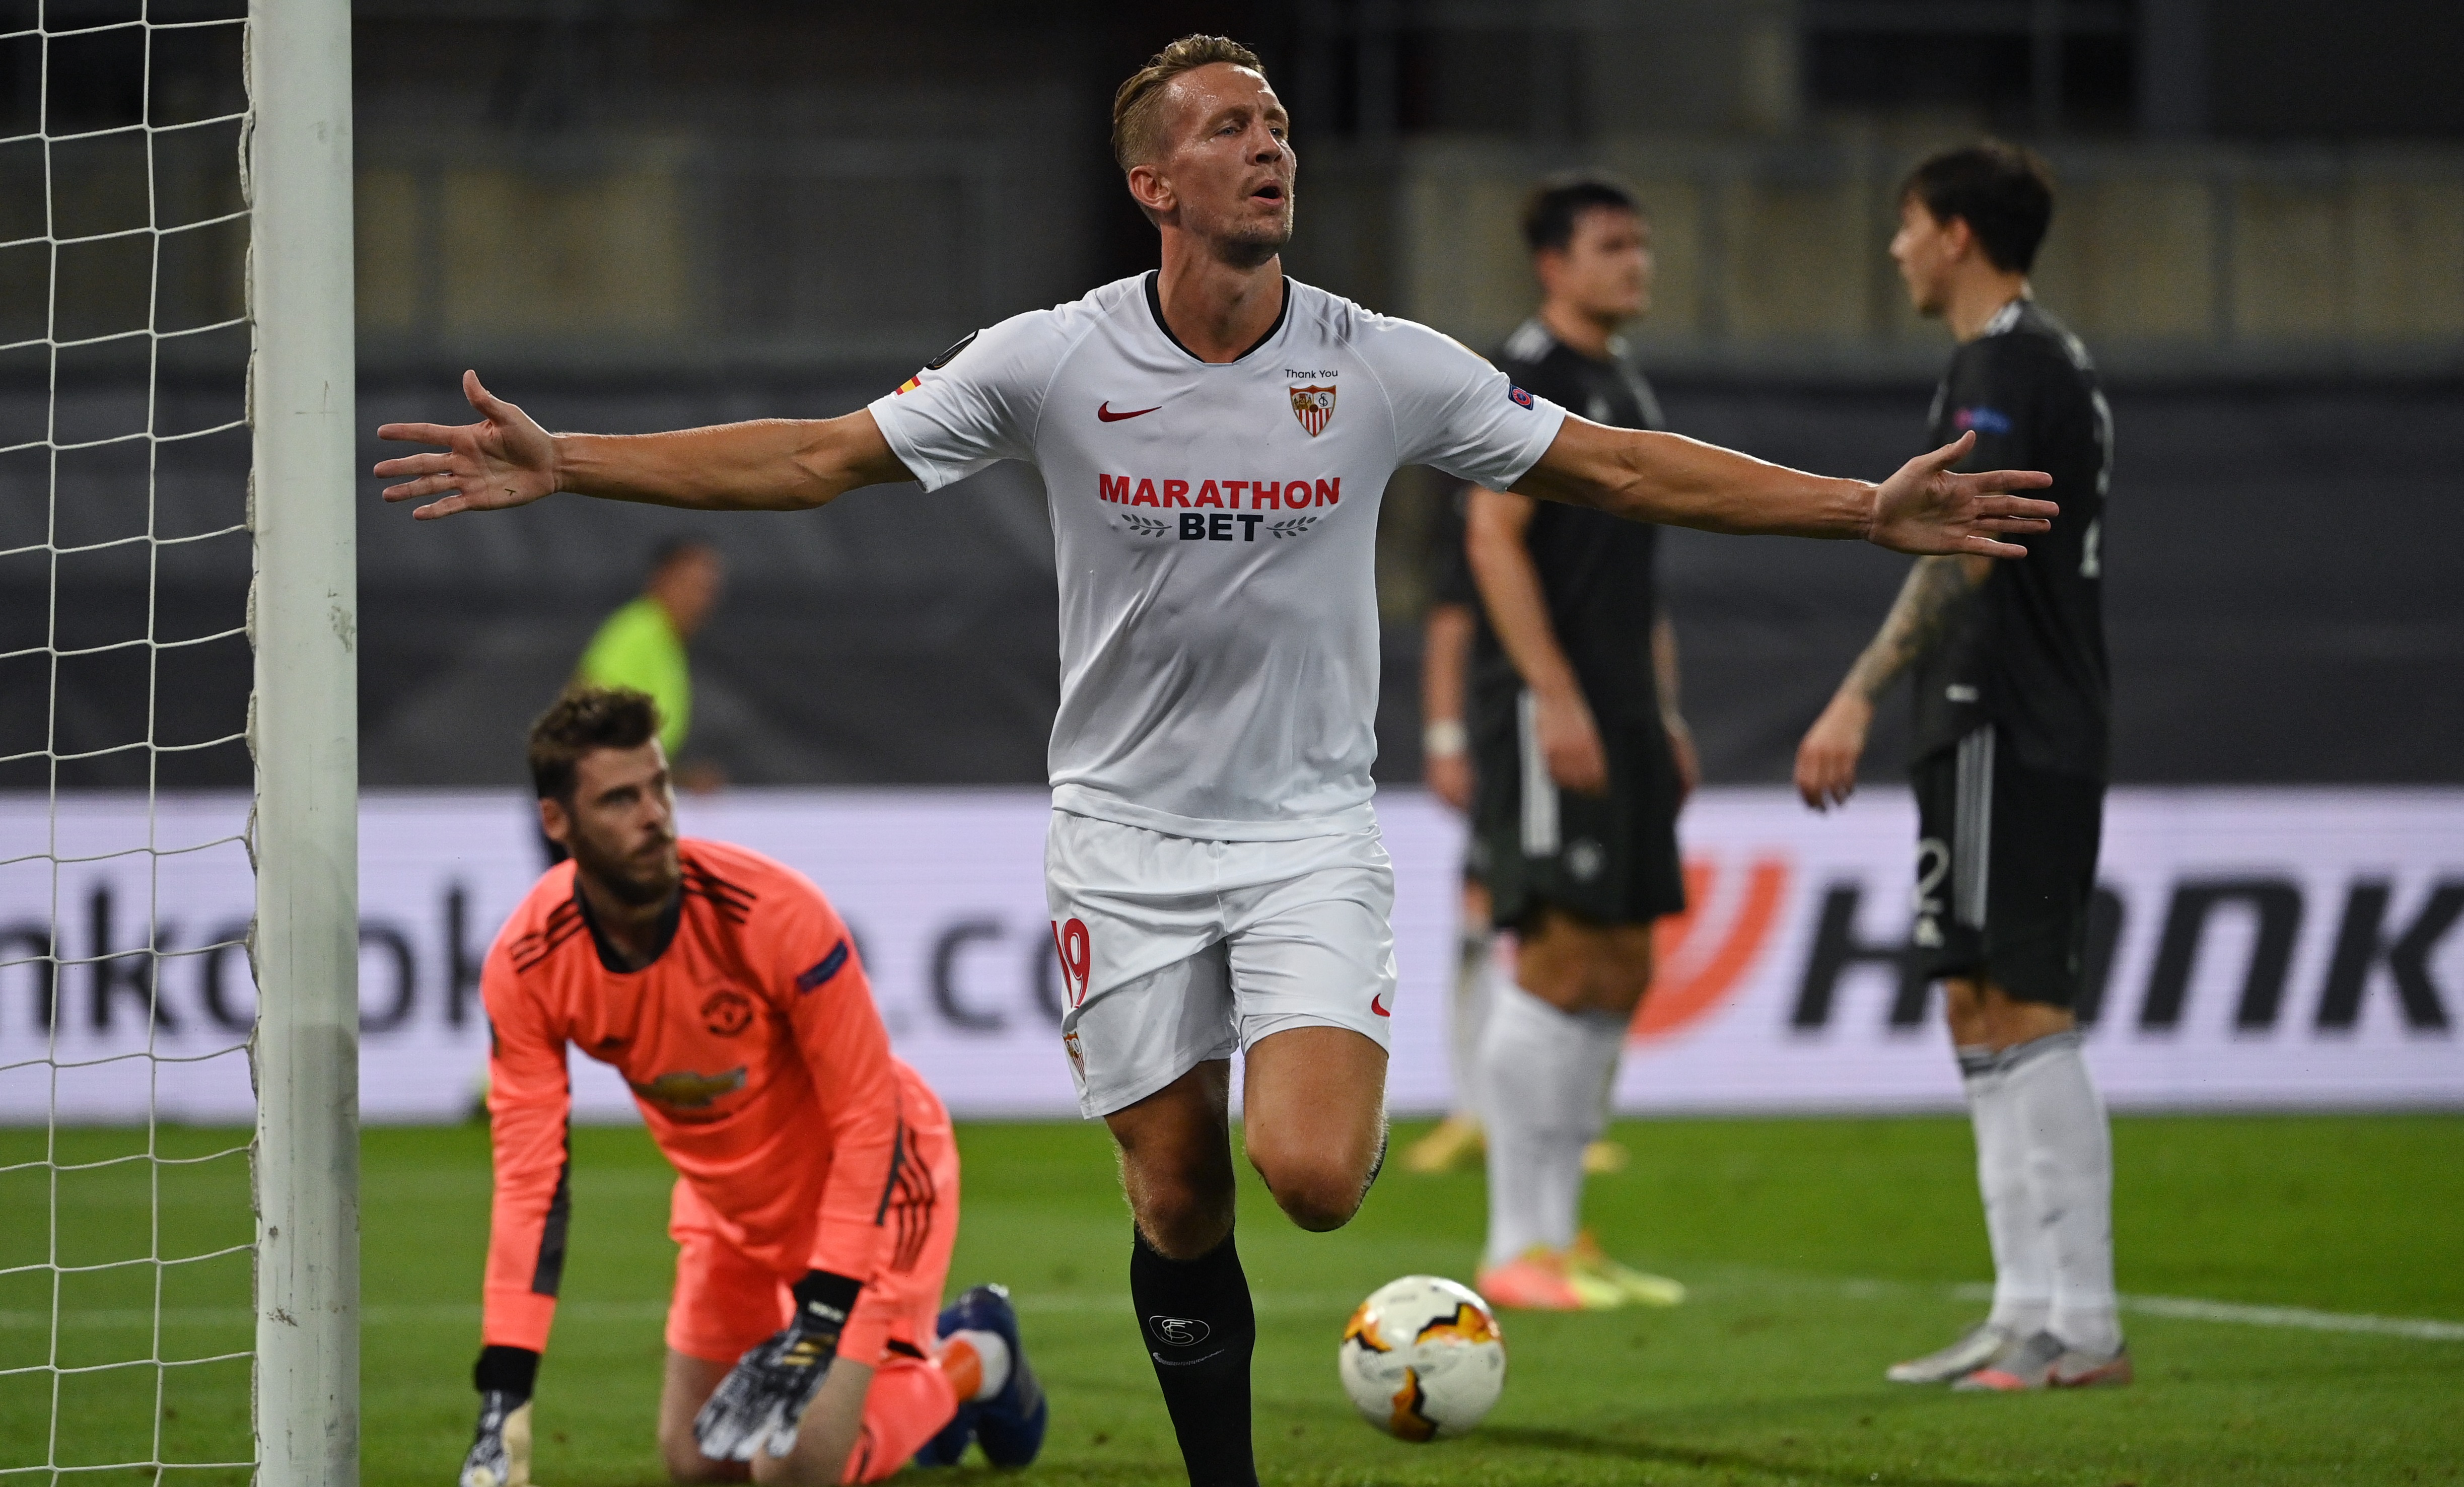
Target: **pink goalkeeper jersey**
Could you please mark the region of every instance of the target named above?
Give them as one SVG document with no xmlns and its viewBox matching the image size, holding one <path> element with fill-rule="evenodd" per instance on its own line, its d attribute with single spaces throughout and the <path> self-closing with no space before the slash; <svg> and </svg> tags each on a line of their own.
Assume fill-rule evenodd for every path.
<svg viewBox="0 0 2464 1487">
<path fill-rule="evenodd" d="M 495 1178 L 482 1333 L 485 1343 L 544 1350 L 563 1265 L 570 1203 L 568 1046 L 615 1068 L 627 1079 L 653 1139 L 732 1245 L 789 1279 L 813 1267 L 869 1282 L 891 1251 L 885 1220 L 901 1159 L 901 1083 L 915 1077 L 893 1058 L 848 931 L 818 887 L 797 871 L 749 849 L 690 838 L 678 843 L 684 881 L 675 931 L 664 952 L 639 971 L 612 970 L 601 956 L 567 863 L 549 869 L 506 924 L 483 964 L 482 990 L 491 1026 L 490 1094 Z"/>
</svg>

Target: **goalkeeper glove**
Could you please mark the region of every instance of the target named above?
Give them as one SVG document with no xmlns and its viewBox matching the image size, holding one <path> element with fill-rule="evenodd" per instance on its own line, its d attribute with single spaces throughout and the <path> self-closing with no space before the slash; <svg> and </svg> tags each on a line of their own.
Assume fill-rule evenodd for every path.
<svg viewBox="0 0 2464 1487">
<path fill-rule="evenodd" d="M 527 1349 L 499 1345 L 485 1346 L 473 1370 L 473 1381 L 482 1398 L 473 1442 L 459 1475 L 458 1487 L 528 1487 L 530 1480 L 531 1427 L 531 1396 L 540 1354 Z"/>
<path fill-rule="evenodd" d="M 795 1445 L 798 1425 L 826 1374 L 861 1286 L 860 1281 L 815 1269 L 794 1286 L 797 1308 L 794 1322 L 743 1355 L 696 1415 L 693 1431 L 702 1454 L 710 1459 L 749 1461 L 764 1448 L 773 1458 L 784 1458 Z"/>
</svg>

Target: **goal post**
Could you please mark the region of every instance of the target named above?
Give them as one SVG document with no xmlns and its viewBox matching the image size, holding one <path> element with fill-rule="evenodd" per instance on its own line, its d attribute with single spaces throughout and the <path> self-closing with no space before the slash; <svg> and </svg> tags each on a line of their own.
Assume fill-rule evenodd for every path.
<svg viewBox="0 0 2464 1487">
<path fill-rule="evenodd" d="M 255 1430 L 261 1487 L 346 1487 L 359 1479 L 357 810 L 353 162 L 349 0 L 250 0 L 247 65 L 252 120 L 244 148 L 251 224 L 248 286 L 253 331 L 248 395 L 253 440 L 250 513 L 255 557 L 250 604 L 255 687 L 249 730 L 254 763 L 255 920 L 252 944 L 259 1003 L 252 1055 L 256 1096 Z"/>
</svg>

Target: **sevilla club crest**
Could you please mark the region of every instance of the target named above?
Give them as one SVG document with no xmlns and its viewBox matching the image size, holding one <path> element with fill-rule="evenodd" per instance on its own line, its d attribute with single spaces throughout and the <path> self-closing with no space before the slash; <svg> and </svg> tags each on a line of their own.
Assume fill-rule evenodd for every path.
<svg viewBox="0 0 2464 1487">
<path fill-rule="evenodd" d="M 1335 406 L 1337 387 L 1330 385 L 1295 387 L 1288 389 L 1294 415 L 1311 438 L 1321 434 L 1331 417 Z"/>
</svg>

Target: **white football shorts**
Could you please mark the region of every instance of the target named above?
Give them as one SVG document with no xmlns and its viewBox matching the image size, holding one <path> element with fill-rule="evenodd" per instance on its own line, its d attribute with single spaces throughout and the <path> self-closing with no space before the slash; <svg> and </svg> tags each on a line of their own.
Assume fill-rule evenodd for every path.
<svg viewBox="0 0 2464 1487">
<path fill-rule="evenodd" d="M 1353 1029 L 1387 1048 L 1397 982 L 1391 918 L 1395 894 L 1391 862 L 1375 825 L 1338 835 L 1264 842 L 1197 840 L 1056 810 L 1046 833 L 1047 896 L 1067 1006 L 1061 1032 L 1085 1117 L 1104 1116 L 1156 1092 L 1205 1060 L 1223 1059 L 1276 1032 L 1312 1025 Z"/>
</svg>

